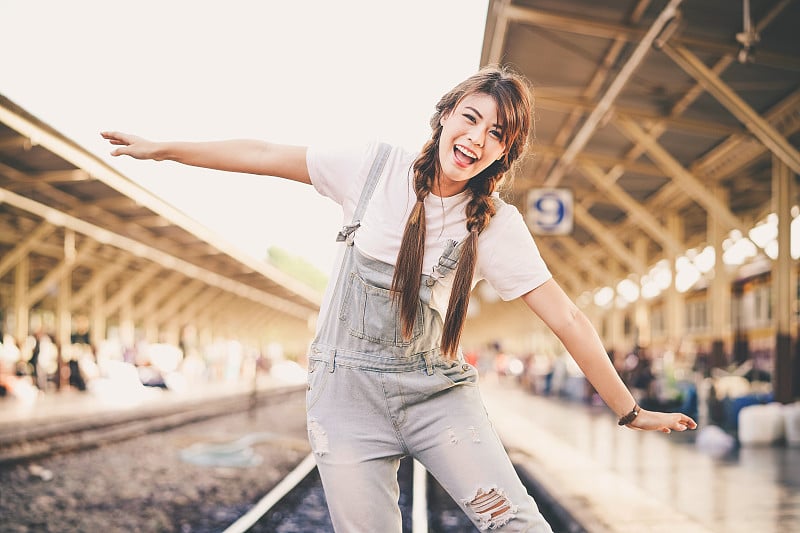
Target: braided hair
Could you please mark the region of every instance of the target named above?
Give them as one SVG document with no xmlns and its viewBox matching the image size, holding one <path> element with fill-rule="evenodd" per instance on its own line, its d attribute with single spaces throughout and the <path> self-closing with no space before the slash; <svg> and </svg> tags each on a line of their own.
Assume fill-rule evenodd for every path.
<svg viewBox="0 0 800 533">
<path fill-rule="evenodd" d="M 533 100 L 530 88 L 523 77 L 507 68 L 488 65 L 459 84 L 441 98 L 430 121 L 432 133 L 413 165 L 414 186 L 416 202 L 408 218 L 397 259 L 392 284 L 393 296 L 398 307 L 403 338 L 410 338 L 418 307 L 426 233 L 424 200 L 431 191 L 441 172 L 438 150 L 442 130 L 441 119 L 453 111 L 465 96 L 478 93 L 491 96 L 496 103 L 499 121 L 502 126 L 502 141 L 506 148 L 504 155 L 468 181 L 466 187 L 471 196 L 466 209 L 466 226 L 468 233 L 458 263 L 445 319 L 441 348 L 446 357 L 455 358 L 465 319 L 477 257 L 478 236 L 496 213 L 491 197 L 501 180 L 526 149 L 532 122 L 532 110 Z"/>
</svg>

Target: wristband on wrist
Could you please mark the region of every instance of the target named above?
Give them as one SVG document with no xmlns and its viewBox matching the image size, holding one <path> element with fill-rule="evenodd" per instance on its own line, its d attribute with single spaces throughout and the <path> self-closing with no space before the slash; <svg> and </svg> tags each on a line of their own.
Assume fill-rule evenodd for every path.
<svg viewBox="0 0 800 533">
<path fill-rule="evenodd" d="M 633 408 L 630 412 L 623 416 L 619 418 L 618 423 L 619 426 L 625 426 L 631 423 L 638 415 L 641 409 L 636 403 Z"/>
</svg>

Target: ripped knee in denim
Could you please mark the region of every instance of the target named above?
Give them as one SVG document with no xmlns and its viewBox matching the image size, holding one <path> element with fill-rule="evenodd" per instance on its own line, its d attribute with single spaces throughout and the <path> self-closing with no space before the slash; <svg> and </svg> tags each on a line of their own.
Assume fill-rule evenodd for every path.
<svg viewBox="0 0 800 533">
<path fill-rule="evenodd" d="M 518 510 L 517 506 L 513 505 L 503 491 L 496 488 L 490 488 L 487 492 L 483 489 L 478 489 L 475 497 L 470 500 L 465 499 L 461 502 L 476 514 L 479 523 L 478 526 L 480 530 L 494 529 L 502 527 L 515 517 Z"/>
<path fill-rule="evenodd" d="M 307 424 L 311 445 L 314 453 L 321 456 L 329 453 L 329 442 L 327 433 L 317 419 L 313 418 L 309 418 Z"/>
</svg>

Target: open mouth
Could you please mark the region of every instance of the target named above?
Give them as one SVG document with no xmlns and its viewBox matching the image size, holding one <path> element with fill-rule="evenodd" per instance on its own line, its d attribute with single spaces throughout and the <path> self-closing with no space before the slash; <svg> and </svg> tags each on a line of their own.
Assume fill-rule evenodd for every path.
<svg viewBox="0 0 800 533">
<path fill-rule="evenodd" d="M 456 144 L 453 150 L 456 161 L 462 166 L 467 166 L 472 164 L 476 161 L 478 156 L 473 152 L 465 147 L 461 145 Z"/>
</svg>

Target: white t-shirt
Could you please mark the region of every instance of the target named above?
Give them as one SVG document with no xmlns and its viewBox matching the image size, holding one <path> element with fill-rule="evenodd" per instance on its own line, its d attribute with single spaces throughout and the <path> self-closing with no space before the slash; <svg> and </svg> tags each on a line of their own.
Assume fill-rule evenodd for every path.
<svg viewBox="0 0 800 533">
<path fill-rule="evenodd" d="M 478 238 L 478 253 L 473 286 L 484 278 L 504 301 L 524 295 L 552 277 L 540 254 L 532 236 L 519 211 L 498 198 L 496 214 Z M 408 217 L 415 203 L 412 165 L 418 154 L 393 147 L 355 237 L 354 244 L 364 255 L 391 264 L 395 263 Z M 307 164 L 312 184 L 319 193 L 337 202 L 343 209 L 343 224 L 350 223 L 378 148 L 378 141 L 364 145 L 342 148 L 310 147 L 307 152 Z M 467 237 L 465 208 L 469 200 L 469 192 L 463 192 L 455 196 L 443 198 L 430 193 L 425 199 L 426 231 L 423 273 L 431 275 L 449 240 L 460 242 Z M 431 306 L 445 316 L 453 276 L 452 272 L 434 285 Z M 336 279 L 341 260 L 337 259 L 332 279 Z M 330 298 L 327 294 L 321 312 L 323 317 Z"/>
</svg>

